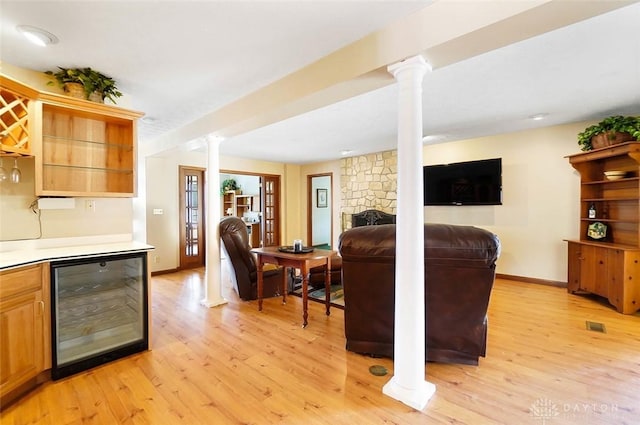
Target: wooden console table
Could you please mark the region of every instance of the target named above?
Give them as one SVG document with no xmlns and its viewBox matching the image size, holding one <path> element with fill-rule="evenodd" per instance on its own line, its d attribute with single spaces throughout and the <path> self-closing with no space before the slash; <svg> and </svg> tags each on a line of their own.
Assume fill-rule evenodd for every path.
<svg viewBox="0 0 640 425">
<path fill-rule="evenodd" d="M 325 297 L 326 315 L 330 315 L 330 278 L 331 264 L 330 259 L 335 252 L 328 250 L 315 249 L 313 252 L 298 254 L 278 251 L 278 247 L 269 247 L 257 248 L 250 250 L 257 255 L 258 270 L 257 283 L 258 309 L 262 312 L 263 284 L 263 266 L 267 263 L 279 265 L 285 267 L 291 267 L 300 269 L 302 273 L 303 327 L 306 327 L 308 323 L 308 291 L 309 271 L 312 267 L 321 266 L 325 266 Z M 285 278 L 283 285 L 283 303 L 286 303 L 286 295 L 287 291 Z"/>
</svg>

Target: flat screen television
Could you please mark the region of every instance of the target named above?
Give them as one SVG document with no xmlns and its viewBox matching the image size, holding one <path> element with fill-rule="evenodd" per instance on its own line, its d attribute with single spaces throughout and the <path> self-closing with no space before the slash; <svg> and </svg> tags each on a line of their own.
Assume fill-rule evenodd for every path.
<svg viewBox="0 0 640 425">
<path fill-rule="evenodd" d="M 428 166 L 423 166 L 424 190 L 424 206 L 441 205 L 502 205 L 502 173 L 501 158 L 489 159 Z"/>
</svg>

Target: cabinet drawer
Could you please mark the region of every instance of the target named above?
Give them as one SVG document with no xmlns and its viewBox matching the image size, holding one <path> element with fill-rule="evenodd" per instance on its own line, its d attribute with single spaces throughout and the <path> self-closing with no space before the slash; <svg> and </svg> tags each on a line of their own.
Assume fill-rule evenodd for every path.
<svg viewBox="0 0 640 425">
<path fill-rule="evenodd" d="M 32 292 L 40 290 L 42 287 L 42 264 L 36 264 L 38 265 L 29 266 L 16 269 L 1 271 L 0 274 L 0 300 L 24 293 Z"/>
</svg>

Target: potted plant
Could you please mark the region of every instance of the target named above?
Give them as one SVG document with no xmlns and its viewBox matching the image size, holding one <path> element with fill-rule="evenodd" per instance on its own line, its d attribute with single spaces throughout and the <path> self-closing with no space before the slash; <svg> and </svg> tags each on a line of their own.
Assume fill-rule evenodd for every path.
<svg viewBox="0 0 640 425">
<path fill-rule="evenodd" d="M 614 144 L 635 140 L 640 140 L 640 117 L 626 116 L 617 115 L 606 118 L 597 124 L 588 127 L 582 132 L 578 134 L 578 143 L 582 151 L 587 151 L 608 146 Z"/>
<path fill-rule="evenodd" d="M 115 104 L 115 98 L 121 97 L 122 93 L 117 89 L 115 80 L 101 73 L 90 68 L 68 68 L 58 67 L 59 71 L 55 72 L 51 71 L 47 71 L 44 73 L 54 78 L 67 94 L 76 97 L 81 97 L 92 101 L 103 102 L 106 97 Z M 54 85 L 54 81 L 49 81 L 47 85 Z"/>
<path fill-rule="evenodd" d="M 223 180 L 223 181 L 221 185 L 221 194 L 224 194 L 229 191 L 236 191 L 236 193 L 240 190 L 240 186 L 237 183 L 235 179 L 231 178 Z"/>
</svg>

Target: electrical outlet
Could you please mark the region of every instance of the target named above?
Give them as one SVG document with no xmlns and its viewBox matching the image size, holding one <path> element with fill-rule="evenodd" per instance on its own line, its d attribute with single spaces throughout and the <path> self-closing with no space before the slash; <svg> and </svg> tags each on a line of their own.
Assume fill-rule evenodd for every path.
<svg viewBox="0 0 640 425">
<path fill-rule="evenodd" d="M 159 256 L 154 256 L 153 259 L 153 263 L 158 264 L 159 262 Z"/>
<path fill-rule="evenodd" d="M 85 210 L 90 212 L 94 212 L 96 211 L 96 207 L 95 200 L 85 200 Z"/>
</svg>

